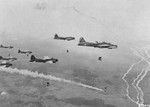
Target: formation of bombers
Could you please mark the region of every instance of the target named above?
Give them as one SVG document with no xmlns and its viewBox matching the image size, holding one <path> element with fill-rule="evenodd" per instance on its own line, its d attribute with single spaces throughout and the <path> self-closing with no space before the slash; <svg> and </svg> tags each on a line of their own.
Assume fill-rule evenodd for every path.
<svg viewBox="0 0 150 107">
<path fill-rule="evenodd" d="M 104 42 L 97 42 L 99 41 L 93 42 L 89 42 L 85 41 L 83 37 L 80 37 L 79 41 L 78 46 L 84 46 L 98 48 L 104 48 L 111 49 L 115 49 L 119 46 L 110 43 Z M 57 63 L 58 61 L 58 59 L 56 58 L 50 58 L 47 56 L 46 55 L 43 59 L 41 58 L 36 58 L 32 53 L 34 52 L 27 50 L 20 50 L 19 48 L 18 53 L 19 54 L 26 54 L 27 56 L 31 55 L 30 58 L 29 62 L 45 63 Z M 11 56 L 12 57 L 5 58 L 2 56 L 0 56 L 0 66 L 3 66 L 8 67 L 12 66 L 12 63 L 10 62 L 15 61 L 18 59 L 16 58 Z M 54 37 L 54 39 L 59 40 L 64 40 L 68 41 L 75 40 L 75 37 L 61 37 L 57 35 L 59 34 L 55 34 Z M 9 46 L 0 45 L 0 48 L 12 49 L 15 47 L 8 45 Z M 101 61 L 102 59 L 102 57 L 100 57 L 97 59 Z M 69 51 L 70 50 L 65 51 L 68 53 Z M 8 55 L 10 56 L 10 54 Z"/>
</svg>

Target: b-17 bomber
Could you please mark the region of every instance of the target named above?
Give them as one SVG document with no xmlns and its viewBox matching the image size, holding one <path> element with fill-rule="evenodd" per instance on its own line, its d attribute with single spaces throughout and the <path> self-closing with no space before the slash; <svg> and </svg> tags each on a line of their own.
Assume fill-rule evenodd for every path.
<svg viewBox="0 0 150 107">
<path fill-rule="evenodd" d="M 58 59 L 52 58 L 50 58 L 46 56 L 45 55 L 44 59 L 39 59 L 37 58 L 33 55 L 31 55 L 30 62 L 34 62 L 47 63 L 54 63 L 58 62 Z"/>
<path fill-rule="evenodd" d="M 0 45 L 0 48 L 6 48 L 11 49 L 15 47 L 9 45 L 8 46 Z"/>
<path fill-rule="evenodd" d="M 92 42 L 89 42 L 85 41 L 83 37 L 81 37 L 79 41 L 78 46 L 87 46 L 97 48 L 106 48 L 111 49 L 115 49 L 119 46 L 109 43 L 105 42 L 97 42 L 96 40 L 96 43 Z"/>
<path fill-rule="evenodd" d="M 32 53 L 32 51 L 26 50 L 24 51 L 18 50 L 18 53 L 27 54 L 27 56 Z"/>
<path fill-rule="evenodd" d="M 54 39 L 63 40 L 68 40 L 66 41 L 74 40 L 76 38 L 74 37 L 59 37 L 56 33 L 54 36 Z"/>
<path fill-rule="evenodd" d="M 12 66 L 12 64 L 6 61 L 2 61 L 0 64 L 0 66 L 3 66 L 8 67 Z"/>
<path fill-rule="evenodd" d="M 1 56 L 0 55 L 0 60 L 6 61 L 10 61 L 9 62 L 17 60 L 18 59 L 14 57 L 4 58 Z"/>
</svg>

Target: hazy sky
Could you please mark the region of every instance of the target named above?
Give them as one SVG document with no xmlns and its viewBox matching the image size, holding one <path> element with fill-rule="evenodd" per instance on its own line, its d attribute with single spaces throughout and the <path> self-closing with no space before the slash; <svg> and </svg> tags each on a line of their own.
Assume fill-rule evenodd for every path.
<svg viewBox="0 0 150 107">
<path fill-rule="evenodd" d="M 110 32 L 102 25 L 97 21 L 93 19 L 86 16 L 82 15 L 75 11 L 73 7 L 74 7 L 81 12 L 96 18 L 114 32 L 120 36 L 126 41 L 130 44 L 135 45 L 142 46 L 146 46 L 150 45 L 150 30 L 149 32 L 150 26 L 150 5 L 149 7 L 150 1 L 148 0 L 81 0 L 25 0 L 0 0 L 0 22 L 1 42 L 4 38 L 4 33 L 12 39 L 16 40 L 20 38 L 39 38 L 43 40 L 47 40 L 48 39 L 53 38 L 54 34 L 57 33 L 62 36 L 74 36 L 78 39 L 82 36 L 86 38 L 86 40 L 91 41 L 106 41 L 118 44 L 122 43 L 120 39 L 115 37 L 115 35 Z"/>
</svg>

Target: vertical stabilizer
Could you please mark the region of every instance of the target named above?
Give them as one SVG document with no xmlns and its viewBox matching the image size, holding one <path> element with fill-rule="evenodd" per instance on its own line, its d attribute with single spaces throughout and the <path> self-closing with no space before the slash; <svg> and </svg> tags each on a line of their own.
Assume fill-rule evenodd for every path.
<svg viewBox="0 0 150 107">
<path fill-rule="evenodd" d="M 21 53 L 20 49 L 19 51 L 18 49 L 18 53 Z"/>
<path fill-rule="evenodd" d="M 85 42 L 85 41 L 83 37 L 80 37 L 79 43 Z"/>
<path fill-rule="evenodd" d="M 57 39 L 58 37 L 57 33 L 56 35 L 55 33 L 54 38 Z"/>
<path fill-rule="evenodd" d="M 36 61 L 36 59 L 34 55 L 31 55 L 30 62 L 32 62 Z"/>
</svg>

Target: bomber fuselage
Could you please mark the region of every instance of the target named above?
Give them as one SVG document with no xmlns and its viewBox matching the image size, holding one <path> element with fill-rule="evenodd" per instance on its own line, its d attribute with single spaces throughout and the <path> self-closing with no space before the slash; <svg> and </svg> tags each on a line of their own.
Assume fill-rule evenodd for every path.
<svg viewBox="0 0 150 107">
<path fill-rule="evenodd" d="M 104 48 L 113 49 L 117 48 L 117 45 L 115 45 L 108 43 L 98 43 L 86 42 L 82 42 L 77 45 L 79 46 L 87 46 L 97 48 Z"/>
</svg>

